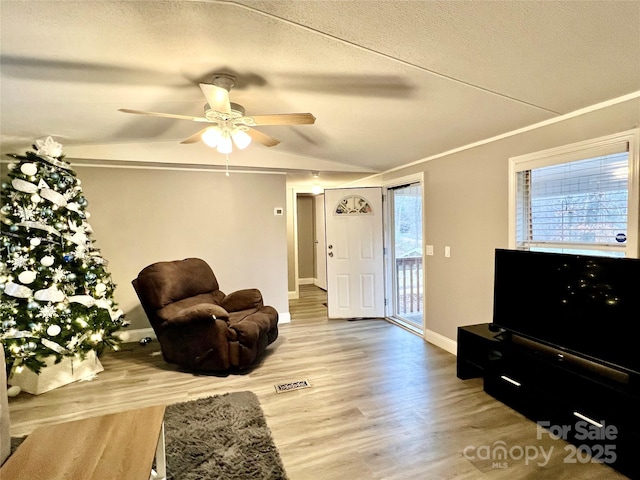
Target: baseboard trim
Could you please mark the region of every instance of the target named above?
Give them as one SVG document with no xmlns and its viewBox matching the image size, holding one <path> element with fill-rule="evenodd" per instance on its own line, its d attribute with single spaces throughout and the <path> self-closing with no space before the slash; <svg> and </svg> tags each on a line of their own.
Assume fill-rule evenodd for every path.
<svg viewBox="0 0 640 480">
<path fill-rule="evenodd" d="M 457 355 L 457 342 L 446 337 L 433 331 L 426 329 L 424 335 L 426 341 L 435 345 L 454 355 Z"/>
<path fill-rule="evenodd" d="M 313 284 L 319 288 L 320 288 L 325 291 L 327 290 L 326 281 L 324 285 L 325 286 L 320 285 L 318 281 L 318 279 L 314 279 L 314 280 Z"/>
<path fill-rule="evenodd" d="M 313 285 L 315 280 L 314 278 L 299 278 L 298 281 L 298 285 Z"/>
</svg>

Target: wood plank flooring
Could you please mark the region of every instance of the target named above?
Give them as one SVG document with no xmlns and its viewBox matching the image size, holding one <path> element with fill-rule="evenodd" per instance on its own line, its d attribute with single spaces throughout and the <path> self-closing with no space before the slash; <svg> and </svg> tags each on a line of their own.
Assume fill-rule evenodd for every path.
<svg viewBox="0 0 640 480">
<path fill-rule="evenodd" d="M 606 465 L 590 463 L 564 463 L 568 456 L 564 441 L 538 437 L 535 424 L 483 392 L 481 379 L 458 380 L 455 370 L 455 356 L 384 320 L 329 320 L 326 315 L 326 293 L 317 287 L 301 285 L 301 298 L 290 303 L 292 323 L 281 326 L 279 337 L 256 368 L 242 374 L 202 375 L 182 371 L 164 362 L 155 341 L 145 346 L 125 344 L 120 352 L 108 352 L 100 358 L 105 370 L 93 380 L 74 383 L 37 396 L 23 393 L 9 401 L 13 436 L 25 435 L 40 425 L 157 404 L 167 404 L 235 391 L 251 390 L 258 395 L 290 480 L 509 479 L 627 479 Z M 499 468 L 481 456 L 501 443 L 512 453 Z M 274 384 L 305 379 L 311 383 L 311 388 L 277 394 Z M 538 457 L 531 460 L 512 458 L 525 449 L 538 452 Z M 552 454 L 545 464 L 540 448 Z"/>
</svg>

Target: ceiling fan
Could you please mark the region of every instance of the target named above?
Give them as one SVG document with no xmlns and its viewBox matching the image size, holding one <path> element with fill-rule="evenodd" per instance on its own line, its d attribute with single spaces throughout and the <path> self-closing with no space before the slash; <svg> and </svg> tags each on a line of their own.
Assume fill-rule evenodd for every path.
<svg viewBox="0 0 640 480">
<path fill-rule="evenodd" d="M 290 125 L 315 124 L 315 117 L 309 113 L 299 113 L 256 115 L 246 116 L 244 107 L 238 104 L 230 102 L 229 93 L 236 80 L 236 76 L 221 73 L 213 76 L 212 83 L 200 83 L 199 85 L 207 101 L 204 108 L 204 116 L 201 117 L 126 109 L 119 109 L 120 112 L 205 123 L 209 125 L 181 142 L 183 144 L 195 143 L 201 140 L 210 147 L 215 148 L 221 153 L 228 154 L 232 152 L 232 142 L 239 149 L 246 148 L 252 140 L 269 147 L 279 144 L 279 140 L 253 128 L 257 126 Z"/>
</svg>

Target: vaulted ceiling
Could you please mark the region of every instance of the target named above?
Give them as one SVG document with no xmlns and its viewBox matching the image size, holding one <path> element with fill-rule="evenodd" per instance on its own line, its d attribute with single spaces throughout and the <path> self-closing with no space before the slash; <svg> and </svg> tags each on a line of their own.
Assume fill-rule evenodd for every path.
<svg viewBox="0 0 640 480">
<path fill-rule="evenodd" d="M 290 0 L 58 1 L 1 0 L 0 85 L 1 153 L 21 153 L 38 138 L 51 135 L 62 144 L 71 163 L 225 165 L 225 156 L 201 143 L 185 145 L 180 142 L 202 128 L 202 124 L 181 120 L 132 115 L 117 111 L 125 108 L 201 117 L 205 100 L 197 83 L 210 81 L 214 73 L 231 73 L 238 79 L 229 96 L 251 115 L 308 111 L 316 117 L 315 125 L 256 127 L 282 142 L 273 148 L 255 143 L 229 156 L 231 166 L 287 170 L 292 180 L 310 179 L 310 171 L 318 171 L 325 179 L 362 176 L 396 167 L 640 90 L 640 1 L 304 1 Z"/>
</svg>

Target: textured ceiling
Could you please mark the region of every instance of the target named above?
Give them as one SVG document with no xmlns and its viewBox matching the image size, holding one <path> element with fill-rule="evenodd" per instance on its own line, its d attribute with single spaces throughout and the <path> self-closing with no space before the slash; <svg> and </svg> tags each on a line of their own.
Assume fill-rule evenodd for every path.
<svg viewBox="0 0 640 480">
<path fill-rule="evenodd" d="M 338 173 L 364 174 L 382 171 L 640 90 L 640 1 L 340 1 L 25 1 L 1 0 L 0 138 L 2 153 L 21 152 L 37 138 L 51 134 L 62 144 L 71 163 L 117 163 L 136 162 L 199 165 L 223 165 L 226 157 L 201 144 L 182 145 L 178 142 L 198 131 L 202 125 L 187 121 L 129 115 L 116 110 L 126 108 L 200 116 L 205 101 L 197 84 L 217 72 L 230 72 L 238 77 L 230 99 L 244 106 L 248 114 L 311 112 L 317 117 L 316 125 L 259 127 L 283 142 L 274 148 L 255 145 L 229 156 L 233 167 L 260 167 L 288 170 L 293 178 L 306 178 L 315 169 L 327 178 L 341 178 Z"/>
</svg>

